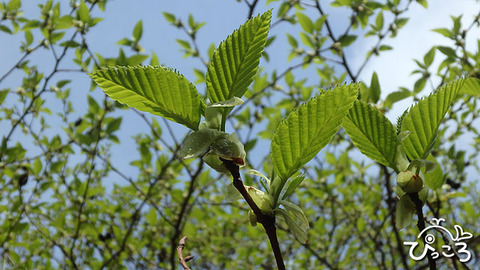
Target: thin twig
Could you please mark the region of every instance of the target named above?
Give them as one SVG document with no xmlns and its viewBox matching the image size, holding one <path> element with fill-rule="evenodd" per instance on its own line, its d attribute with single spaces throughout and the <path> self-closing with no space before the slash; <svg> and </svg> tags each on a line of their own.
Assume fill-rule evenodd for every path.
<svg viewBox="0 0 480 270">
<path fill-rule="evenodd" d="M 182 252 L 186 245 L 186 242 L 187 236 L 185 236 L 180 239 L 180 240 L 177 247 L 177 253 L 179 257 L 179 260 L 184 270 L 190 270 L 190 269 L 186 263 L 187 262 L 193 259 L 194 255 L 190 255 L 184 258 Z"/>
<path fill-rule="evenodd" d="M 180 235 L 182 231 L 182 223 L 185 219 L 187 207 L 194 192 L 196 187 L 196 182 L 203 168 L 204 163 L 201 159 L 198 167 L 194 175 L 191 176 L 191 178 L 186 196 L 184 197 L 178 217 L 174 226 L 174 233 L 171 239 L 171 247 L 172 247 L 170 260 L 172 268 L 175 266 L 174 253 L 175 248 L 174 244 Z"/>
</svg>

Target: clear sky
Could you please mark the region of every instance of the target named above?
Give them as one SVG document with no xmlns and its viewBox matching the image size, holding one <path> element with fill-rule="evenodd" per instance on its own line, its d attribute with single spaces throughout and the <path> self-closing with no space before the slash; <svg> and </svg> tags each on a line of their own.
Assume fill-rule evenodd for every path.
<svg viewBox="0 0 480 270">
<path fill-rule="evenodd" d="M 197 21 L 208 23 L 198 32 L 198 40 L 201 53 L 205 55 L 207 49 L 212 41 L 216 45 L 246 20 L 248 12 L 245 4 L 232 0 L 191 0 L 169 1 L 147 0 L 136 1 L 118 0 L 109 2 L 105 14 L 97 10 L 92 15 L 105 18 L 87 34 L 87 39 L 91 41 L 90 47 L 101 55 L 114 57 L 118 55 L 118 46 L 114 43 L 125 37 L 130 37 L 135 24 L 140 18 L 143 22 L 143 36 L 141 44 L 145 49 L 145 53 L 149 54 L 153 51 L 157 54 L 161 63 L 166 66 L 174 67 L 191 80 L 196 80 L 191 69 L 203 67 L 200 61 L 183 58 L 175 39 L 188 39 L 185 34 L 167 23 L 162 14 L 164 11 L 175 14 L 185 22 L 191 12 Z M 395 50 L 383 54 L 369 62 L 360 78 L 369 84 L 372 72 L 376 71 L 379 76 L 383 99 L 390 92 L 397 90 L 401 86 L 411 87 L 416 78 L 409 73 L 416 67 L 413 58 L 420 59 L 435 44 L 444 44 L 449 45 L 447 40 L 437 33 L 430 32 L 433 28 L 450 27 L 452 23 L 448 15 L 463 15 L 463 21 L 471 21 L 472 16 L 480 9 L 479 1 L 467 0 L 430 0 L 428 10 L 414 3 L 407 14 L 411 19 L 395 39 L 387 42 Z M 1 48 L 0 53 L 0 74 L 4 74 L 21 56 L 18 46 L 23 34 L 12 37 L 0 31 Z M 274 67 L 280 70 L 290 64 L 286 61 L 290 48 L 284 34 L 280 34 L 272 46 L 270 63 L 262 61 L 260 65 L 268 69 Z M 81 114 L 86 103 L 85 95 L 89 88 L 89 81 L 84 74 L 62 74 L 55 78 L 86 78 L 77 80 L 72 92 L 77 110 Z M 365 40 L 359 37 L 352 47 L 347 50 L 346 55 L 354 69 L 361 64 L 368 50 L 375 40 Z M 335 30 L 342 31 L 348 22 L 346 9 L 332 9 L 326 4 L 332 1 L 325 1 L 326 12 L 333 12 L 329 18 Z M 122 112 L 123 119 L 123 130 L 122 136 L 129 139 L 142 126 L 135 115 Z M 132 140 L 122 140 L 122 144 L 114 152 L 113 161 L 127 166 L 132 157 L 126 159 L 121 157 L 126 149 L 137 147 Z M 22 1 L 26 16 L 38 16 L 37 1 Z M 49 63 L 51 57 L 46 50 L 31 56 L 33 61 L 41 66 Z M 18 72 L 0 85 L 0 89 L 11 87 L 15 89 L 22 74 Z M 411 104 L 411 99 L 398 104 L 389 116 L 392 120 Z M 255 14 L 261 13 L 273 7 L 276 15 L 277 2 L 266 7 L 265 1 L 259 1 Z M 272 30 L 273 34 L 295 28 L 285 23 Z M 466 45 L 471 49 L 476 47 L 476 41 L 470 40 Z M 173 123 L 179 133 L 187 130 Z M 97 89 L 92 95 L 99 97 L 103 94 Z M 68 8 L 68 1 L 62 1 L 63 8 Z M 303 77 L 317 75 L 314 73 L 306 73 Z M 38 40 L 42 37 L 37 33 L 34 37 Z M 66 63 L 66 66 L 74 67 L 74 64 Z M 1 129 L 6 127 L 0 124 Z M 4 133 L 0 131 L 0 137 Z M 135 175 L 132 170 L 131 176 Z"/>
</svg>

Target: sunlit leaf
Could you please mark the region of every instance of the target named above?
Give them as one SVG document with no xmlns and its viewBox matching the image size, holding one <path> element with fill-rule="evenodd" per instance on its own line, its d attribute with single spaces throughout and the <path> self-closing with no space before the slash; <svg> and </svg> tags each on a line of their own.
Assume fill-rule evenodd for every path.
<svg viewBox="0 0 480 270">
<path fill-rule="evenodd" d="M 251 83 L 257 71 L 260 59 L 266 43 L 271 19 L 271 11 L 267 11 L 266 13 L 249 20 L 238 29 L 234 31 L 232 35 L 222 42 L 219 47 L 214 53 L 212 60 L 209 65 L 206 76 L 207 80 L 207 91 L 209 99 L 213 103 L 229 99 L 235 96 L 240 97 L 244 94 L 248 87 Z"/>
<path fill-rule="evenodd" d="M 150 66 L 146 67 L 137 66 L 135 67 L 112 67 L 101 69 L 89 74 L 94 81 L 104 90 L 107 95 L 113 99 L 130 107 L 143 111 L 158 115 L 184 125 L 195 130 L 197 129 L 205 106 L 194 85 L 187 80 L 184 76 L 171 69 L 160 67 L 154 67 Z"/>
<path fill-rule="evenodd" d="M 384 165 L 392 168 L 396 168 L 395 161 L 397 141 L 396 131 L 394 126 L 379 110 L 372 106 L 357 100 L 342 123 L 342 126 L 350 137 L 355 146 L 366 156 Z"/>
<path fill-rule="evenodd" d="M 330 91 L 327 91 L 301 105 L 299 108 L 292 112 L 281 122 L 273 136 L 271 147 L 271 158 L 275 171 L 284 181 L 296 172 L 316 155 L 332 138 L 337 131 L 343 119 L 352 105 L 358 94 L 358 84 L 340 86 Z"/>
<path fill-rule="evenodd" d="M 410 159 L 423 159 L 427 158 L 434 144 L 439 126 L 459 91 L 462 87 L 464 82 L 463 80 L 458 80 L 443 86 L 437 91 L 410 108 L 408 114 L 403 118 L 401 129 L 403 131 L 410 131 L 411 133 L 403 142 L 405 152 Z"/>
</svg>

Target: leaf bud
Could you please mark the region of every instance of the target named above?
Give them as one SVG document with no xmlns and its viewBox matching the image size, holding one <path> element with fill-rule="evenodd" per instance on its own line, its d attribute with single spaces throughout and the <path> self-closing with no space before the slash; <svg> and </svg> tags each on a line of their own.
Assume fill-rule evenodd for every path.
<svg viewBox="0 0 480 270">
<path fill-rule="evenodd" d="M 400 172 L 397 176 L 397 184 L 404 192 L 409 193 L 416 193 L 422 190 L 423 186 L 423 180 L 420 175 L 419 175 L 407 170 L 407 171 Z"/>
</svg>

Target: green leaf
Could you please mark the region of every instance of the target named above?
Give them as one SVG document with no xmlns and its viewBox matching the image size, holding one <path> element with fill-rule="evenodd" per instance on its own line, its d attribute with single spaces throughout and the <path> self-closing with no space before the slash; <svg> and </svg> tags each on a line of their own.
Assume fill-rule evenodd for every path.
<svg viewBox="0 0 480 270">
<path fill-rule="evenodd" d="M 282 195 L 282 200 L 284 200 L 294 193 L 295 189 L 304 181 L 305 177 L 305 175 L 301 174 L 291 180 L 287 183 L 287 187 L 285 192 L 283 196 Z"/>
<path fill-rule="evenodd" d="M 434 46 L 432 49 L 431 48 L 424 57 L 424 60 L 423 58 L 426 67 L 429 67 L 433 62 L 436 50 L 436 49 Z"/>
<path fill-rule="evenodd" d="M 171 23 L 175 23 L 176 19 L 175 15 L 171 13 L 165 12 L 163 12 L 163 15 L 168 22 Z"/>
<path fill-rule="evenodd" d="M 428 7 L 428 5 L 427 0 L 417 0 L 417 4 L 418 3 L 424 7 L 426 10 Z"/>
<path fill-rule="evenodd" d="M 409 97 L 412 96 L 412 92 L 406 89 L 401 89 L 401 90 L 390 93 L 385 100 L 385 104 L 384 102 L 385 107 L 387 107 L 391 108 L 392 105 L 397 102 L 404 99 Z"/>
<path fill-rule="evenodd" d="M 449 57 L 456 58 L 456 54 L 455 50 L 449 47 L 445 46 L 437 46 L 437 49 L 445 55 Z"/>
<path fill-rule="evenodd" d="M 297 19 L 304 31 L 308 33 L 313 34 L 314 30 L 314 24 L 310 18 L 304 14 L 299 12 L 297 12 L 296 15 Z"/>
<path fill-rule="evenodd" d="M 0 31 L 2 31 L 9 34 L 13 34 L 13 33 L 8 27 L 4 25 L 0 25 Z"/>
<path fill-rule="evenodd" d="M 21 5 L 21 0 L 11 0 L 8 2 L 7 9 L 8 11 L 12 11 L 20 9 Z"/>
<path fill-rule="evenodd" d="M 151 66 L 158 66 L 160 65 L 158 57 L 155 52 L 152 51 L 152 53 L 150 63 Z"/>
<path fill-rule="evenodd" d="M 294 215 L 297 221 L 296 223 L 297 223 L 302 230 L 307 231 L 309 228 L 309 224 L 307 219 L 303 211 L 300 207 L 293 203 L 289 201 L 283 200 L 282 199 L 279 203 L 284 206 L 286 210 Z"/>
<path fill-rule="evenodd" d="M 384 25 L 384 19 L 383 12 L 379 12 L 376 18 L 375 23 L 376 29 L 379 31 L 381 31 Z"/>
<path fill-rule="evenodd" d="M 31 32 L 32 31 L 28 31 L 28 30 L 24 32 L 26 43 L 27 46 L 31 45 L 33 41 L 33 36 Z"/>
<path fill-rule="evenodd" d="M 470 77 L 465 79 L 465 82 L 462 88 L 460 89 L 459 94 L 461 94 L 473 96 L 480 96 L 480 80 L 476 78 Z M 0 103 L 1 105 L 1 101 Z"/>
<path fill-rule="evenodd" d="M 330 141 L 337 131 L 343 119 L 352 105 L 358 94 L 358 84 L 346 85 L 337 87 L 330 91 L 326 91 L 320 95 L 308 101 L 289 114 L 279 125 L 272 138 L 271 151 L 271 158 L 275 172 L 284 182 L 309 161 Z"/>
<path fill-rule="evenodd" d="M 33 164 L 33 171 L 34 175 L 39 175 L 39 174 L 41 171 L 43 167 L 41 160 L 38 158 L 36 158 Z"/>
<path fill-rule="evenodd" d="M 378 78 L 378 76 L 376 72 L 375 71 L 372 75 L 370 87 L 371 97 L 373 103 L 375 103 L 379 100 L 381 91 L 380 84 Z"/>
<path fill-rule="evenodd" d="M 372 106 L 357 100 L 342 123 L 342 126 L 350 137 L 355 146 L 366 156 L 384 165 L 396 170 L 395 160 L 397 144 L 397 137 L 395 127 L 379 110 Z"/>
<path fill-rule="evenodd" d="M 0 90 L 0 106 L 4 101 L 9 92 L 9 90 L 7 89 L 3 90 Z"/>
<path fill-rule="evenodd" d="M 303 219 L 300 223 L 296 223 L 300 220 L 294 219 L 290 216 L 288 212 L 283 209 L 277 208 L 278 209 L 274 209 L 275 213 L 279 215 L 279 217 L 283 218 L 287 224 L 287 225 L 301 243 L 307 243 L 308 239 L 308 237 L 307 230 L 303 229 L 300 224 L 304 223 Z"/>
<path fill-rule="evenodd" d="M 209 99 L 213 103 L 229 99 L 235 96 L 240 97 L 244 94 L 248 87 L 251 83 L 257 71 L 261 55 L 265 46 L 270 25 L 271 15 L 271 11 L 267 11 L 266 13 L 249 20 L 225 40 L 220 44 L 219 48 L 215 51 L 208 68 L 206 76 L 207 80 L 207 91 Z"/>
<path fill-rule="evenodd" d="M 107 124 L 106 132 L 109 134 L 110 134 L 116 131 L 120 128 L 122 122 L 122 118 L 120 117 L 116 118 L 115 118 Z"/>
<path fill-rule="evenodd" d="M 78 16 L 81 21 L 85 23 L 87 23 L 90 17 L 89 10 L 87 6 L 84 1 L 81 1 L 78 10 Z"/>
<path fill-rule="evenodd" d="M 224 101 L 220 101 L 211 105 L 207 106 L 210 107 L 215 108 L 228 107 L 232 107 L 240 105 L 244 103 L 244 102 L 241 98 L 237 97 L 234 97 L 232 98 Z"/>
<path fill-rule="evenodd" d="M 185 159 L 196 157 L 206 153 L 214 141 L 220 136 L 227 136 L 227 134 L 214 129 L 201 129 L 194 132 L 187 136 L 179 152 L 178 157 Z"/>
<path fill-rule="evenodd" d="M 198 93 L 195 86 L 191 83 L 182 75 L 171 69 L 156 66 L 156 67 L 149 66 L 145 67 L 139 66 L 134 67 L 114 67 L 104 68 L 89 74 L 92 79 L 104 90 L 107 95 L 113 99 L 130 107 L 164 117 L 168 119 L 184 125 L 195 130 L 197 129 L 200 121 L 200 117 L 203 112 L 205 105 Z"/>
<path fill-rule="evenodd" d="M 341 43 L 342 47 L 346 47 L 353 43 L 356 40 L 357 36 L 355 35 L 344 35 L 340 37 L 338 41 L 339 42 Z"/>
<path fill-rule="evenodd" d="M 297 48 L 298 46 L 298 42 L 294 37 L 287 33 L 286 33 L 288 40 L 289 44 L 294 48 Z"/>
<path fill-rule="evenodd" d="M 403 142 L 405 152 L 410 159 L 410 160 L 427 158 L 430 151 L 434 144 L 439 126 L 459 91 L 462 87 L 464 82 L 463 80 L 458 80 L 443 86 L 437 91 L 425 98 L 409 109 L 409 111 L 402 121 L 401 131 L 410 131 L 411 133 Z"/>
<path fill-rule="evenodd" d="M 430 156 L 426 159 L 432 162 L 436 165 L 434 170 L 428 173 L 424 173 L 425 179 L 425 183 L 430 189 L 434 190 L 439 189 L 442 185 L 444 181 L 444 175 L 439 163 L 437 161 L 432 155 L 428 155 Z"/>
<path fill-rule="evenodd" d="M 379 47 L 379 51 L 386 51 L 394 49 L 390 46 L 388 45 L 382 45 Z"/>
<path fill-rule="evenodd" d="M 437 28 L 432 30 L 432 31 L 436 32 L 444 36 L 444 37 L 451 38 L 452 38 L 453 34 L 452 33 L 449 29 L 445 28 Z"/>
<path fill-rule="evenodd" d="M 134 40 L 138 42 L 141 38 L 143 33 L 143 27 L 142 20 L 139 20 L 135 26 L 133 32 L 133 36 Z"/>
<path fill-rule="evenodd" d="M 415 205 L 411 200 L 408 195 L 404 194 L 400 199 L 399 203 L 397 204 L 396 215 L 396 225 L 397 229 L 402 229 L 406 227 L 411 223 L 412 217 L 415 212 Z"/>
</svg>

